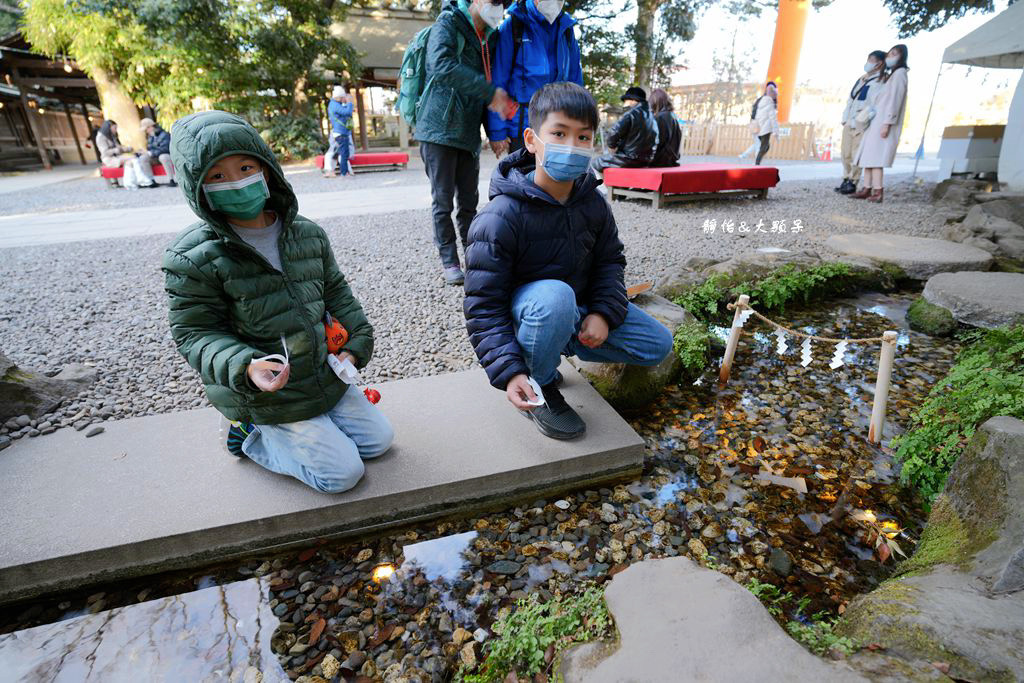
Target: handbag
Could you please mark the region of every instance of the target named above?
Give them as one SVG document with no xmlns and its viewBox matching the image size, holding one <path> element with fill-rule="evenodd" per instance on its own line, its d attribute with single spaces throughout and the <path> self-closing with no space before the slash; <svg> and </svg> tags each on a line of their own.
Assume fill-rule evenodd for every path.
<svg viewBox="0 0 1024 683">
<path fill-rule="evenodd" d="M 855 117 L 855 122 L 863 126 L 867 126 L 874 117 L 876 113 L 874 107 L 865 107 L 859 111 Z"/>
</svg>

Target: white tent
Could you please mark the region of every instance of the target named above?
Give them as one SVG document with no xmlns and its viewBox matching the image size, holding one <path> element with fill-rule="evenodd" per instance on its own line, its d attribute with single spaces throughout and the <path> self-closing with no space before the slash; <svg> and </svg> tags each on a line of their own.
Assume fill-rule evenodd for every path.
<svg viewBox="0 0 1024 683">
<path fill-rule="evenodd" d="M 1019 0 L 998 15 L 951 45 L 944 52 L 942 62 L 990 68 L 1024 69 L 1024 0 Z M 998 168 L 998 179 L 1014 191 L 1024 191 L 1024 74 L 1022 74 L 1009 109 L 1006 127 L 1002 143 Z"/>
</svg>

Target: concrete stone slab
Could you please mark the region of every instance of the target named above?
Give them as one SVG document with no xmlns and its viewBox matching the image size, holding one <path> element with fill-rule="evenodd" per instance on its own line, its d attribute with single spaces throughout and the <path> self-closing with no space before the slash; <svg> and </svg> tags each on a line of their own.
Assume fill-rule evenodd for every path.
<svg viewBox="0 0 1024 683">
<path fill-rule="evenodd" d="M 379 384 L 381 407 L 395 427 L 396 439 L 391 452 L 367 464 L 365 477 L 353 490 L 337 495 L 318 493 L 295 480 L 266 471 L 250 461 L 229 456 L 218 439 L 219 414 L 210 409 L 136 418 L 106 424 L 106 432 L 87 440 L 83 433 L 64 429 L 50 436 L 19 440 L 0 454 L 0 602 L 161 570 L 193 566 L 235 555 L 329 536 L 341 537 L 533 495 L 640 473 L 643 456 L 643 440 L 567 362 L 562 364 L 565 398 L 588 422 L 587 436 L 571 443 L 548 439 L 508 404 L 504 394 L 490 387 L 482 370 Z"/>
<path fill-rule="evenodd" d="M 618 648 L 591 643 L 572 650 L 563 659 L 562 672 L 567 683 L 660 683 L 666 681 L 777 681 L 813 683 L 867 681 L 845 664 L 826 661 L 815 656 L 789 637 L 750 592 L 720 572 L 701 568 L 686 557 L 640 561 L 614 577 L 604 594 L 621 636 Z"/>
<path fill-rule="evenodd" d="M 865 258 L 877 264 L 890 264 L 900 267 L 911 279 L 926 280 L 933 275 L 943 272 L 972 271 L 987 271 L 993 263 L 992 255 L 982 249 L 949 241 L 884 233 L 852 233 L 830 236 L 825 243 L 826 247 L 842 255 Z"/>
<path fill-rule="evenodd" d="M 941 273 L 928 279 L 922 295 L 928 302 L 949 310 L 957 321 L 970 325 L 989 329 L 1002 326 L 1024 323 L 1024 274 L 1000 272 L 983 273 L 971 272 Z"/>
</svg>

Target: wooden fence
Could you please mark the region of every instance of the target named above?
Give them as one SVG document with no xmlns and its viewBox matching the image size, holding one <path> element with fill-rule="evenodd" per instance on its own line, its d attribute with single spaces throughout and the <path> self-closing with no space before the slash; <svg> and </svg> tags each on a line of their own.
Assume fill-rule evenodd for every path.
<svg viewBox="0 0 1024 683">
<path fill-rule="evenodd" d="M 755 140 L 745 124 L 692 123 L 683 125 L 683 136 L 681 150 L 682 156 L 737 156 L 751 145 Z M 817 159 L 814 124 L 794 123 L 792 124 L 780 124 L 780 134 L 772 136 L 770 149 L 765 159 L 809 160 Z"/>
</svg>

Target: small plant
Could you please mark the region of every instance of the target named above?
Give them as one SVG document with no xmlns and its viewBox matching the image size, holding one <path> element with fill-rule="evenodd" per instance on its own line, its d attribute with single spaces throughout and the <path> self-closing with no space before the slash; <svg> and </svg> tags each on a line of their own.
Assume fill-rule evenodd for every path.
<svg viewBox="0 0 1024 683">
<path fill-rule="evenodd" d="M 700 284 L 693 287 L 678 297 L 675 302 L 684 308 L 699 319 L 705 321 L 711 320 L 718 316 L 720 304 L 728 297 L 728 292 L 722 285 L 725 276 L 715 275 L 710 277 Z"/>
<path fill-rule="evenodd" d="M 558 597 L 542 605 L 535 593 L 519 601 L 515 610 L 494 624 L 493 631 L 499 636 L 484 646 L 486 658 L 476 673 L 461 673 L 461 680 L 467 683 L 500 683 L 512 671 L 518 676 L 532 677 L 539 672 L 550 673 L 561 652 L 573 644 L 606 637 L 612 632 L 612 621 L 605 603 L 602 589 L 592 586 L 580 594 Z"/>
<path fill-rule="evenodd" d="M 962 350 L 948 376 L 934 387 L 925 401 L 911 418 L 911 429 L 895 440 L 895 457 L 903 463 L 901 480 L 917 488 L 927 501 L 931 501 L 943 488 L 950 470 L 979 425 L 993 416 L 1004 415 L 1024 419 L 1024 325 L 1015 327 L 975 332 L 966 336 L 967 346 Z"/>
<path fill-rule="evenodd" d="M 692 377 L 700 374 L 707 365 L 711 338 L 707 327 L 699 321 L 692 320 L 678 327 L 675 333 L 673 347 L 682 364 L 684 373 Z"/>
<path fill-rule="evenodd" d="M 849 265 L 837 262 L 828 262 L 803 270 L 792 264 L 781 267 L 755 282 L 742 283 L 733 287 L 731 291 L 733 295 L 748 294 L 751 299 L 751 305 L 771 310 L 783 310 L 787 304 L 799 300 L 805 303 L 810 300 L 812 294 L 824 292 L 831 294 L 846 290 L 849 284 L 848 277 L 853 271 Z"/>
<path fill-rule="evenodd" d="M 747 589 L 764 604 L 769 613 L 775 617 L 779 617 L 783 614 L 784 604 L 793 600 L 794 598 L 793 594 L 788 591 L 784 592 L 778 587 L 768 583 L 761 582 L 756 579 L 750 579 L 746 585 Z"/>
<path fill-rule="evenodd" d="M 858 648 L 856 642 L 848 637 L 840 636 L 833 631 L 838 619 L 826 619 L 824 614 L 820 613 L 813 616 L 810 623 L 793 620 L 786 625 L 787 632 L 796 640 L 813 653 L 823 657 L 833 651 L 838 651 L 845 655 L 853 654 Z"/>
</svg>

